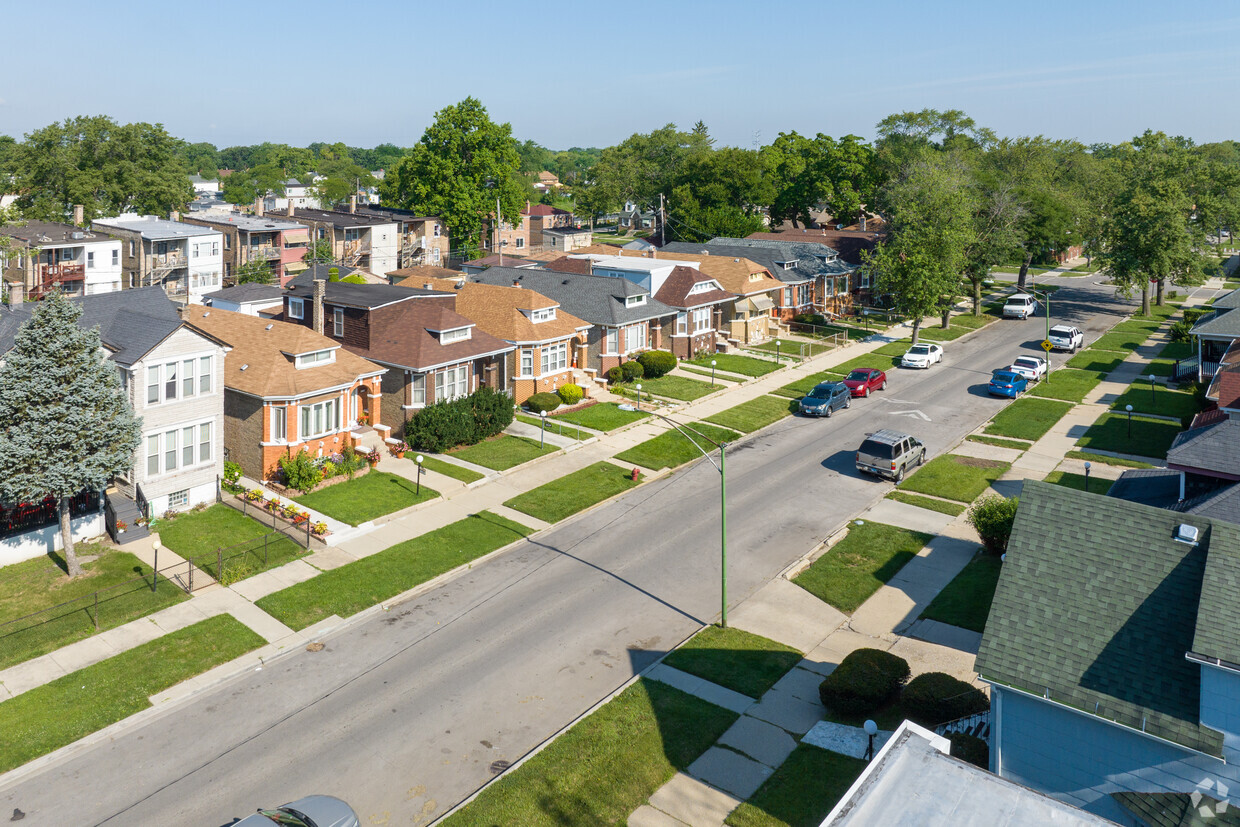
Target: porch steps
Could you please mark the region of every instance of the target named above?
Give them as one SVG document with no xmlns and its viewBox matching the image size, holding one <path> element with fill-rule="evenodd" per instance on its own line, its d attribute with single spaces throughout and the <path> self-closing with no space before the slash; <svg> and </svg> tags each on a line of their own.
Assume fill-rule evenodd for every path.
<svg viewBox="0 0 1240 827">
<path fill-rule="evenodd" d="M 123 534 L 117 531 L 115 524 L 112 520 L 107 521 L 107 530 L 113 541 L 120 545 L 148 537 L 150 533 L 148 527 L 138 525 L 137 520 L 143 516 L 139 510 L 134 500 L 115 490 L 109 490 L 105 495 L 108 503 L 116 520 L 126 524 L 126 528 Z"/>
</svg>

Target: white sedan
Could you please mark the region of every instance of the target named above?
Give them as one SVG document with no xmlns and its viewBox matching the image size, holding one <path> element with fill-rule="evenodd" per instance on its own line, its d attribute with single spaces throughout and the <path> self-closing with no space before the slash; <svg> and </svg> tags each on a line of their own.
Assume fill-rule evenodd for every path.
<svg viewBox="0 0 1240 827">
<path fill-rule="evenodd" d="M 903 356 L 901 360 L 901 367 L 920 368 L 928 368 L 933 364 L 941 362 L 943 358 L 943 349 L 939 344 L 919 343 L 911 347 Z"/>
<path fill-rule="evenodd" d="M 1037 356 L 1019 356 L 1007 369 L 1022 376 L 1031 382 L 1039 381 L 1047 374 L 1047 361 Z"/>
</svg>

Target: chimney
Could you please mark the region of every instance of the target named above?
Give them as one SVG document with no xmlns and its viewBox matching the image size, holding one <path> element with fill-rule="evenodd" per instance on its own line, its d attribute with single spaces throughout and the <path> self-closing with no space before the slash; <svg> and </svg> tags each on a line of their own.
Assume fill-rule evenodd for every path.
<svg viewBox="0 0 1240 827">
<path fill-rule="evenodd" d="M 518 288 L 520 285 L 517 279 L 514 278 L 514 279 L 511 286 L 514 288 Z"/>
<path fill-rule="evenodd" d="M 588 256 L 586 260 L 587 262 L 587 274 L 593 275 L 593 258 Z"/>
<path fill-rule="evenodd" d="M 313 300 L 312 323 L 315 332 L 322 335 L 324 326 L 324 312 L 323 301 L 325 294 L 326 281 L 320 280 L 315 280 L 313 284 Z"/>
<path fill-rule="evenodd" d="M 531 203 L 529 199 L 527 199 L 527 203 L 526 212 L 528 215 L 531 211 Z"/>
<path fill-rule="evenodd" d="M 287 203 L 287 210 L 286 212 L 288 217 L 293 217 L 295 210 L 293 201 L 290 196 Z"/>
<path fill-rule="evenodd" d="M 180 218 L 180 214 L 177 210 L 172 210 L 169 214 L 169 220 L 173 222 L 178 222 Z"/>
<path fill-rule="evenodd" d="M 349 214 L 356 214 L 357 202 L 357 198 L 356 194 L 349 196 Z"/>
<path fill-rule="evenodd" d="M 867 218 L 865 210 L 863 209 L 860 216 L 860 229 L 862 232 L 866 232 L 866 224 Z"/>
<path fill-rule="evenodd" d="M 82 204 L 73 205 L 73 225 L 80 227 L 84 225 L 84 208 Z"/>
<path fill-rule="evenodd" d="M 264 198 L 261 196 L 255 198 L 253 208 L 255 216 L 260 217 L 264 217 Z"/>
<path fill-rule="evenodd" d="M 9 307 L 11 311 L 22 306 L 24 298 L 24 284 L 19 281 L 8 283 L 8 289 Z"/>
</svg>

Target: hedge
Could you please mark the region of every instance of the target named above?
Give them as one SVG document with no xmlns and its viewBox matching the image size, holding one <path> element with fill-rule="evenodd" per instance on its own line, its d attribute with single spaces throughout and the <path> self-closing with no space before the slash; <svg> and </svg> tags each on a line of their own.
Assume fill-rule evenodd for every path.
<svg viewBox="0 0 1240 827">
<path fill-rule="evenodd" d="M 1019 497 L 1006 498 L 996 495 L 988 495 L 975 502 L 969 510 L 967 521 L 977 532 L 987 551 L 997 554 L 1003 554 L 1006 550 L 1019 504 Z"/>
<path fill-rule="evenodd" d="M 557 394 L 565 405 L 574 405 L 581 401 L 584 396 L 584 390 L 578 385 L 570 383 L 561 387 L 557 390 Z"/>
<path fill-rule="evenodd" d="M 950 744 L 950 752 L 952 756 L 986 770 L 990 770 L 989 749 L 987 742 L 980 738 L 962 733 L 950 733 L 948 737 Z"/>
<path fill-rule="evenodd" d="M 561 402 L 560 396 L 555 393 L 549 392 L 541 392 L 534 394 L 527 399 L 525 403 L 527 409 L 536 414 L 551 411 L 560 406 Z"/>
<path fill-rule="evenodd" d="M 651 350 L 639 354 L 637 358 L 643 369 L 645 378 L 657 378 L 670 372 L 677 365 L 677 358 L 669 351 Z"/>
<path fill-rule="evenodd" d="M 406 441 L 413 450 L 440 453 L 460 445 L 474 444 L 498 433 L 511 424 L 514 414 L 512 400 L 508 395 L 483 386 L 470 396 L 450 401 L 440 401 L 426 407 L 407 422 L 405 427 Z"/>
<path fill-rule="evenodd" d="M 909 665 L 904 659 L 881 650 L 864 648 L 854 651 L 845 657 L 838 667 L 821 682 L 819 689 L 820 699 L 825 706 L 841 714 L 864 714 L 883 706 L 897 694 L 911 673 Z"/>
<path fill-rule="evenodd" d="M 932 672 L 919 675 L 911 680 L 904 688 L 901 695 L 902 707 L 907 717 L 917 723 L 927 727 L 932 727 L 989 709 L 990 703 L 984 693 L 975 687 L 946 673 Z"/>
</svg>

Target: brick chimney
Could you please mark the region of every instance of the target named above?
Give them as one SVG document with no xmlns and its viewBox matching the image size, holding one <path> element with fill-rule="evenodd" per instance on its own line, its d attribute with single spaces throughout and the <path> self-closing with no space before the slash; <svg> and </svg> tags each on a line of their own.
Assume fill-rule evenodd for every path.
<svg viewBox="0 0 1240 827">
<path fill-rule="evenodd" d="M 180 218 L 180 214 L 179 211 L 173 210 L 169 214 L 169 220 L 173 222 L 178 222 Z"/>
<path fill-rule="evenodd" d="M 866 224 L 867 218 L 865 210 L 863 209 L 860 216 L 860 230 L 864 233 L 866 230 Z"/>
<path fill-rule="evenodd" d="M 312 320 L 313 330 L 322 336 L 324 328 L 324 309 L 323 302 L 325 294 L 326 281 L 322 280 L 315 280 L 313 284 L 313 299 Z"/>
<path fill-rule="evenodd" d="M 84 206 L 79 204 L 73 206 L 73 225 L 80 227 L 84 225 Z"/>
<path fill-rule="evenodd" d="M 286 212 L 288 217 L 293 217 L 295 212 L 294 204 L 292 198 L 289 198 L 287 204 L 287 208 Z"/>
<path fill-rule="evenodd" d="M 357 202 L 357 197 L 355 193 L 349 197 L 349 214 L 356 214 Z"/>
<path fill-rule="evenodd" d="M 24 285 L 21 281 L 7 282 L 9 305 L 10 310 L 16 309 L 22 306 L 24 299 Z"/>
<path fill-rule="evenodd" d="M 255 216 L 260 217 L 264 217 L 264 198 L 261 196 L 255 198 L 253 208 Z"/>
</svg>

